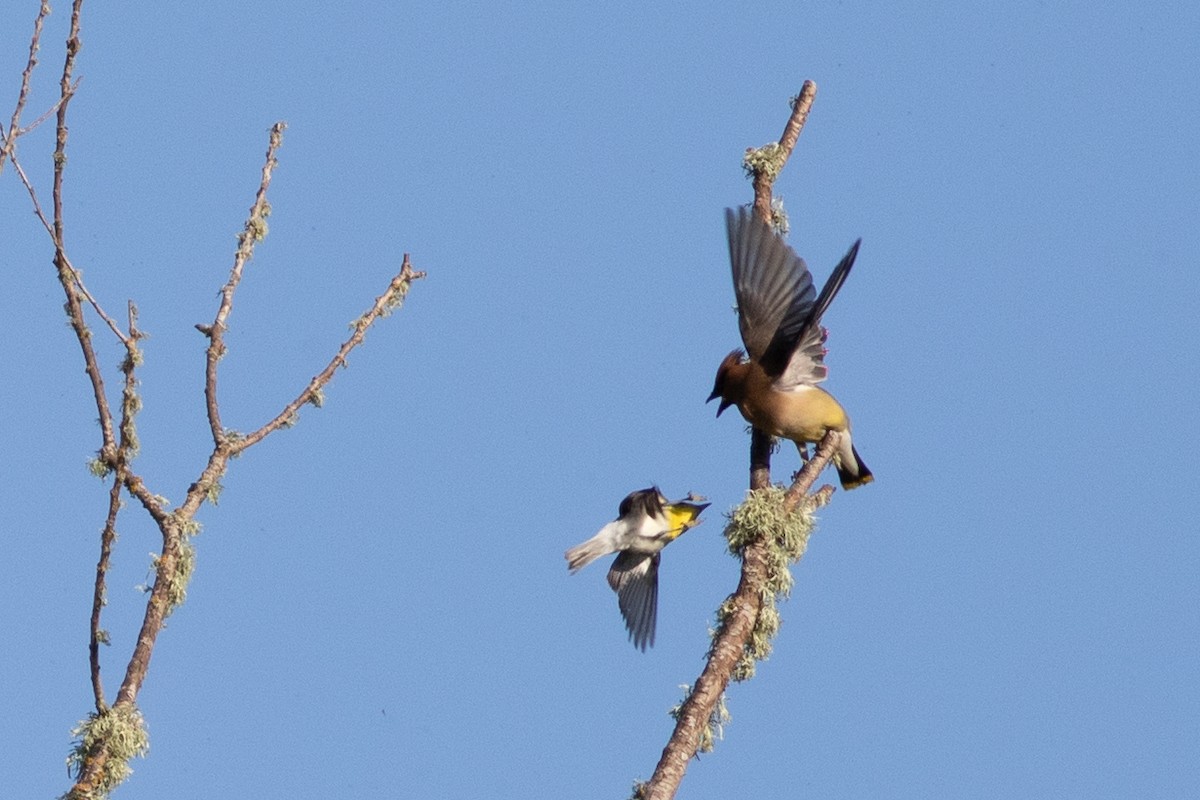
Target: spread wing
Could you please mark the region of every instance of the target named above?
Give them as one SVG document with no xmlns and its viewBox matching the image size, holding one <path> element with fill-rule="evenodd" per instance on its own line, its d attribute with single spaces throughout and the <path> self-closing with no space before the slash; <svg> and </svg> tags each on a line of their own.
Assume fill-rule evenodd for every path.
<svg viewBox="0 0 1200 800">
<path fill-rule="evenodd" d="M 807 319 L 800 325 L 800 333 L 795 342 L 785 365 L 775 383 L 778 388 L 785 390 L 803 384 L 814 384 L 823 381 L 827 377 L 828 369 L 823 362 L 827 332 L 820 324 L 821 318 L 844 283 L 855 261 L 862 239 L 858 239 L 835 268 L 809 311 Z"/>
<path fill-rule="evenodd" d="M 655 643 L 659 555 L 623 551 L 615 560 L 607 576 L 609 584 L 617 594 L 619 607 L 633 644 L 643 651 Z"/>
<path fill-rule="evenodd" d="M 826 332 L 820 325 L 821 318 L 844 283 L 854 263 L 861 241 L 856 241 L 836 267 L 818 296 L 805 262 L 749 208 L 726 209 L 726 220 L 735 293 L 738 305 L 740 330 L 747 352 L 782 389 L 824 381 L 828 371 L 824 363 Z"/>
<path fill-rule="evenodd" d="M 755 217 L 750 208 L 726 209 L 726 221 L 734 287 L 738 307 L 740 332 L 749 357 L 758 362 L 769 375 L 779 375 L 788 363 L 814 306 L 816 293 L 812 278 L 803 260 L 760 219 Z"/>
</svg>

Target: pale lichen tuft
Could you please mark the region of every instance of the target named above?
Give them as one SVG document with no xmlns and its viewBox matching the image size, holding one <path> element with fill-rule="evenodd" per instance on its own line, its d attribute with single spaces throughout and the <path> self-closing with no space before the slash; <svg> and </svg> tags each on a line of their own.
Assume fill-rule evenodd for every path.
<svg viewBox="0 0 1200 800">
<path fill-rule="evenodd" d="M 773 142 L 758 148 L 749 148 L 743 156 L 743 165 L 748 177 L 761 175 L 773 181 L 781 171 L 787 159 L 786 150 L 777 142 Z"/>
<path fill-rule="evenodd" d="M 74 779 L 79 779 L 89 758 L 102 749 L 105 755 L 100 760 L 99 773 L 85 793 L 73 791 L 64 796 L 84 800 L 106 800 L 114 789 L 127 779 L 132 772 L 129 762 L 135 757 L 144 757 L 149 749 L 149 741 L 142 715 L 135 705 L 119 705 L 90 715 L 70 732 L 76 741 L 66 760 L 69 773 Z"/>
<path fill-rule="evenodd" d="M 749 543 L 763 541 L 766 559 L 760 607 L 752 632 L 734 669 L 732 680 L 742 681 L 754 676 L 757 661 L 765 660 L 771 652 L 773 639 L 782 624 L 777 605 L 778 599 L 787 597 L 793 585 L 790 566 L 803 556 L 815 522 L 812 511 L 804 506 L 792 511 L 786 511 L 783 504 L 786 491 L 783 487 L 773 486 L 766 489 L 750 493 L 745 501 L 730 516 L 725 533 L 732 554 L 742 557 Z M 734 610 L 732 597 L 718 609 L 716 626 L 713 637 L 723 628 Z"/>
</svg>

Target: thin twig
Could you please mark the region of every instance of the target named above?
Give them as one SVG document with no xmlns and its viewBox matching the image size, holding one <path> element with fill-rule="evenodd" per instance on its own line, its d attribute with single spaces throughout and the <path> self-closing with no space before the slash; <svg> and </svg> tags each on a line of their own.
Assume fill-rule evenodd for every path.
<svg viewBox="0 0 1200 800">
<path fill-rule="evenodd" d="M 61 259 L 72 279 L 79 293 L 123 345 L 129 345 L 126 336 L 114 319 L 107 314 L 83 282 L 80 274 L 67 255 L 64 246 L 61 255 Z M 54 242 L 58 246 L 54 226 L 46 216 L 41 206 L 36 190 L 32 185 L 14 151 L 10 157 L 21 182 L 29 194 L 35 214 Z"/>
<path fill-rule="evenodd" d="M 19 128 L 16 133 L 17 137 L 23 136 L 35 130 L 51 117 L 55 115 L 65 98 L 61 96 L 52 106 L 36 118 L 33 122 L 26 126 Z M 77 78 L 71 88 L 70 93 L 65 97 L 72 97 L 77 92 L 82 81 L 82 78 Z"/>
<path fill-rule="evenodd" d="M 15 151 L 16 141 L 21 132 L 19 127 L 20 117 L 29 98 L 32 73 L 37 63 L 37 55 L 40 45 L 40 40 L 45 20 L 51 10 L 48 0 L 42 0 L 34 25 L 27 62 L 22 74 L 22 80 L 17 102 L 12 115 L 7 136 L 3 136 L 4 132 L 0 127 L 0 135 L 4 140 L 4 145 L 0 152 L 0 172 L 2 172 L 6 157 Z"/>
<path fill-rule="evenodd" d="M 35 214 L 53 241 L 54 237 L 54 229 L 49 219 L 44 212 L 42 208 L 36 191 L 17 158 L 15 151 L 10 152 L 12 162 L 22 183 L 30 196 Z"/>
<path fill-rule="evenodd" d="M 210 339 L 206 354 L 206 373 L 205 392 L 207 413 L 214 444 L 220 446 L 225 440 L 225 432 L 221 424 L 217 391 L 217 381 L 218 363 L 225 352 L 224 335 L 227 328 L 226 322 L 231 312 L 235 292 L 242 278 L 245 265 L 253 255 L 255 245 L 265 237 L 270 207 L 265 198 L 277 160 L 276 154 L 282 140 L 285 123 L 278 122 L 271 128 L 268 147 L 255 200 L 250 209 L 250 215 L 239 238 L 239 244 L 229 278 L 221 291 L 221 300 L 213 322 L 205 331 Z"/>
<path fill-rule="evenodd" d="M 203 472 L 189 488 L 185 500 L 175 513 L 190 519 L 209 495 L 210 491 L 223 475 L 229 458 L 239 455 L 274 432 L 293 423 L 300 408 L 307 403 L 319 404 L 322 391 L 332 379 L 338 367 L 344 367 L 349 353 L 362 343 L 369 328 L 381 318 L 398 307 L 407 293 L 413 281 L 425 278 L 426 272 L 412 269 L 409 253 L 404 253 L 400 271 L 391 280 L 388 286 L 367 311 L 355 321 L 353 333 L 341 346 L 322 371 L 312 378 L 307 386 L 271 420 L 250 434 L 238 437 L 224 436 L 222 441 L 216 445 Z"/>
<path fill-rule="evenodd" d="M 67 300 L 66 306 L 70 323 L 79 341 L 85 360 L 85 370 L 91 381 L 103 438 L 102 457 L 106 462 L 115 458 L 116 439 L 112 414 L 106 397 L 103 380 L 89 330 L 85 323 L 78 285 L 78 273 L 69 261 L 65 250 L 63 180 L 66 163 L 66 148 L 68 137 L 67 117 L 71 88 L 71 78 L 80 44 L 79 34 L 80 13 L 83 0 L 74 0 L 69 33 L 66 43 L 66 56 L 60 86 L 62 101 L 57 112 L 56 145 L 54 156 L 53 210 L 53 238 L 55 246 L 55 263 Z"/>
<path fill-rule="evenodd" d="M 116 522 L 121 506 L 121 492 L 130 478 L 130 463 L 139 449 L 134 419 L 140 408 L 140 399 L 136 391 L 137 379 L 135 370 L 142 358 L 137 344 L 143 335 L 137 328 L 137 310 L 133 302 L 128 302 L 128 334 L 124 339 L 127 354 L 121 367 L 124 375 L 118 443 L 115 463 L 103 465 L 114 471 L 112 488 L 110 492 L 109 509 L 101 536 L 101 554 L 97 566 L 94 588 L 89 655 L 92 680 L 97 712 L 104 712 L 108 707 L 102 687 L 99 654 L 100 644 L 108 642 L 101 626 L 101 618 L 106 596 L 106 577 L 113 545 L 116 539 Z"/>
<path fill-rule="evenodd" d="M 771 206 L 773 182 L 792 153 L 809 114 L 817 89 L 816 84 L 809 79 L 803 83 L 800 93 L 792 100 L 792 111 L 778 143 L 777 168 L 773 172 L 759 171 L 754 172 L 752 183 L 755 197 L 754 208 L 761 220 L 769 221 L 773 218 Z"/>
<path fill-rule="evenodd" d="M 73 265 L 64 250 L 63 255 L 64 262 L 71 273 L 76 287 L 79 292 L 119 341 L 127 348 L 131 345 L 131 341 L 121 329 L 117 322 L 107 314 L 83 282 L 80 273 Z"/>
<path fill-rule="evenodd" d="M 785 495 L 783 502 L 785 510 L 790 511 L 796 509 L 804 498 L 806 493 L 812 486 L 821 472 L 830 462 L 843 435 L 836 431 L 829 431 L 822 439 L 812 457 L 806 460 L 801 470 L 797 472 L 791 486 Z"/>
<path fill-rule="evenodd" d="M 274 431 L 289 424 L 303 405 L 313 401 L 332 378 L 337 368 L 345 366 L 347 355 L 362 342 L 367 331 L 376 320 L 398 305 L 412 282 L 425 277 L 426 272 L 413 270 L 409 255 L 405 252 L 400 272 L 392 278 L 386 290 L 375 301 L 372 307 L 355 322 L 353 334 L 342 345 L 337 353 L 322 371 L 312 379 L 306 388 L 273 419 L 259 429 L 231 443 L 231 453 L 237 454 L 257 443 Z"/>
<path fill-rule="evenodd" d="M 89 651 L 89 665 L 95 706 L 98 713 L 104 711 L 108 708 L 101 677 L 100 650 L 101 644 L 107 643 L 107 637 L 102 631 L 101 622 L 102 610 L 106 603 L 106 578 L 111 558 L 112 549 L 116 538 L 116 521 L 121 505 L 122 480 L 120 475 L 115 475 L 110 489 L 108 513 L 101 534 L 101 552 L 96 568 L 90 626 Z"/>
</svg>

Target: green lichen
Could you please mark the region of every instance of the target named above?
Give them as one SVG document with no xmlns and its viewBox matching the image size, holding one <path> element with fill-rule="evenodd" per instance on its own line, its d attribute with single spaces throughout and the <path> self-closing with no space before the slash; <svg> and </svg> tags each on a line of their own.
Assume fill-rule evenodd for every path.
<svg viewBox="0 0 1200 800">
<path fill-rule="evenodd" d="M 80 778 L 88 757 L 103 750 L 106 756 L 102 759 L 99 773 L 89 790 L 83 793 L 72 791 L 63 797 L 75 800 L 106 800 L 114 789 L 129 777 L 132 772 L 129 762 L 135 757 L 144 757 L 149 749 L 149 741 L 142 715 L 135 705 L 121 705 L 91 714 L 70 732 L 76 741 L 66 761 L 69 772 L 74 780 Z"/>
<path fill-rule="evenodd" d="M 752 148 L 747 150 L 743 158 L 743 166 L 749 178 L 760 174 L 773 181 L 778 175 L 786 162 L 786 155 L 784 150 L 778 142 L 773 142 L 756 149 Z"/>
<path fill-rule="evenodd" d="M 404 281 L 402 282 L 394 283 L 389 290 L 380 315 L 386 317 L 392 313 L 401 308 L 410 288 L 410 281 Z"/>
<path fill-rule="evenodd" d="M 772 217 L 770 222 L 771 226 L 778 235 L 782 237 L 786 237 L 790 230 L 790 224 L 788 215 L 784 207 L 784 203 L 782 197 L 776 196 L 771 199 L 771 213 Z"/>
<path fill-rule="evenodd" d="M 793 511 L 784 510 L 783 503 L 786 490 L 778 485 L 752 492 L 730 517 L 725 533 L 731 553 L 741 558 L 749 543 L 761 541 L 765 543 L 765 572 L 761 595 L 761 606 L 749 639 L 733 671 L 732 680 L 745 681 L 754 675 L 757 662 L 769 658 L 773 639 L 779 631 L 781 619 L 777 606 L 779 599 L 789 596 L 794 581 L 789 567 L 803 556 L 815 522 L 812 512 L 804 505 Z M 713 639 L 723 629 L 735 610 L 732 596 L 717 611 L 717 623 L 712 633 Z"/>
<path fill-rule="evenodd" d="M 164 581 L 167 602 L 166 617 L 186 601 L 187 595 L 187 589 L 195 568 L 196 552 L 194 547 L 186 537 L 179 540 L 178 553 L 171 571 L 163 575 L 159 575 L 157 579 Z M 151 554 L 152 568 L 157 575 L 162 559 L 161 555 Z"/>
</svg>

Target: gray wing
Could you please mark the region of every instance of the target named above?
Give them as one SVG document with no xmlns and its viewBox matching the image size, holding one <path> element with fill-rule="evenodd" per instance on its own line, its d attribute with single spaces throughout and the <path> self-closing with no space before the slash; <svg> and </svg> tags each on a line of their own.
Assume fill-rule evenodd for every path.
<svg viewBox="0 0 1200 800">
<path fill-rule="evenodd" d="M 625 550 L 615 560 L 607 576 L 609 584 L 617 594 L 619 607 L 634 646 L 644 651 L 649 646 L 653 646 L 655 638 L 658 585 L 659 554 L 634 553 Z"/>
<path fill-rule="evenodd" d="M 829 370 L 823 362 L 827 332 L 820 324 L 823 315 L 844 283 L 854 263 L 861 243 L 860 238 L 851 247 L 834 269 L 816 300 L 812 305 L 788 356 L 786 363 L 776 381 L 776 387 L 785 390 L 803 384 L 816 384 L 826 379 Z"/>
<path fill-rule="evenodd" d="M 740 332 L 748 354 L 764 368 L 769 376 L 782 373 L 794 351 L 806 324 L 812 317 L 816 294 L 812 278 L 803 260 L 761 220 L 755 217 L 750 208 L 726 209 L 726 221 L 733 280 L 739 315 Z"/>
</svg>

